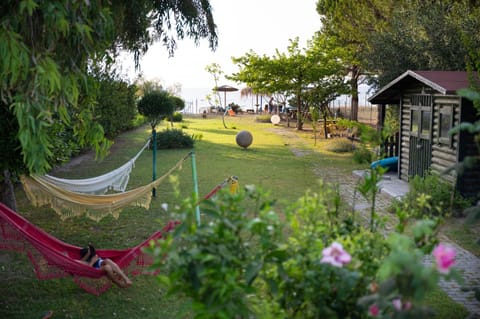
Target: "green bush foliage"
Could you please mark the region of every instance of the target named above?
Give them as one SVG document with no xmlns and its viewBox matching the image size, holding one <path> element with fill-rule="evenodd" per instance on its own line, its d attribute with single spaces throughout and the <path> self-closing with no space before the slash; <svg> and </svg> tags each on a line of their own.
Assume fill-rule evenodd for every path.
<svg viewBox="0 0 480 319">
<path fill-rule="evenodd" d="M 355 144 L 351 141 L 347 139 L 343 138 L 338 138 L 340 139 L 334 139 L 331 141 L 326 149 L 329 151 L 337 153 L 346 153 L 354 151 L 356 148 Z"/>
<path fill-rule="evenodd" d="M 179 112 L 174 112 L 174 114 L 172 116 L 172 121 L 175 122 L 182 122 L 183 120 L 183 115 Z"/>
<path fill-rule="evenodd" d="M 339 191 L 320 182 L 317 193 L 308 192 L 280 214 L 276 212 L 275 202 L 263 191 L 249 185 L 235 195 L 223 190 L 201 204 L 202 221 L 195 219 L 195 199 L 186 199 L 172 213 L 164 206 L 174 220 L 180 220 L 181 224 L 163 241 L 147 249 L 154 257 L 156 267 L 162 269 L 159 281 L 169 294 L 183 293 L 187 297 L 184 309 L 195 318 L 307 318 L 367 318 L 381 314 L 383 318 L 429 318 L 434 314 L 424 303 L 426 292 L 436 288 L 439 278 L 458 279 L 458 273 L 450 268 L 455 252 L 445 246 L 435 246 L 440 259 L 436 265 L 424 266 L 423 259 L 425 254 L 429 254 L 437 243 L 435 229 L 439 224 L 430 220 L 421 221 L 413 226 L 413 237 L 394 232 L 386 238 L 382 231 L 370 231 L 356 222 L 354 216 L 341 210 Z"/>
<path fill-rule="evenodd" d="M 396 207 L 400 206 L 408 209 L 413 217 L 417 218 L 421 218 L 438 216 L 442 217 L 461 216 L 464 209 L 471 205 L 470 201 L 462 197 L 459 193 L 455 191 L 453 186 L 436 174 L 429 172 L 424 177 L 418 176 L 413 177 L 409 183 L 409 192 L 403 197 L 401 201 L 395 203 Z"/>
<path fill-rule="evenodd" d="M 68 161 L 73 157 L 78 154 L 82 151 L 79 146 L 74 134 L 73 130 L 62 123 L 58 121 L 53 123 L 49 130 L 49 135 L 56 137 L 52 138 L 53 144 L 53 156 L 52 163 L 57 164 L 64 163 Z"/>
<path fill-rule="evenodd" d="M 368 164 L 372 163 L 374 156 L 374 155 L 370 149 L 364 144 L 360 144 L 360 146 L 356 148 L 353 154 L 353 159 L 356 163 L 363 164 Z"/>
<path fill-rule="evenodd" d="M 161 132 L 157 132 L 156 137 L 157 145 L 157 149 L 168 149 L 189 148 L 193 148 L 195 140 L 198 140 L 202 137 L 194 135 L 190 135 L 186 133 L 182 130 L 173 128 L 169 128 Z"/>
<path fill-rule="evenodd" d="M 221 191 L 214 199 L 204 202 L 201 208 L 203 215 L 200 226 L 195 220 L 193 202 L 186 202 L 172 218 L 183 221 L 172 236 L 149 251 L 155 255 L 157 266 L 163 269 L 160 281 L 171 293 L 181 291 L 190 298 L 189 305 L 197 318 L 262 318 L 343 318 L 351 316 L 362 318 L 365 311 L 357 305 L 357 299 L 368 293 L 368 285 L 374 278 L 383 256 L 389 253 L 380 233 L 373 233 L 360 227 L 350 216 L 343 216 L 339 208 L 339 194 L 322 183 L 320 187 L 321 193 L 308 193 L 286 211 L 283 217 L 275 211 L 274 202 L 265 193 L 252 186 L 247 186 L 244 192 L 234 195 Z M 336 241 L 350 251 L 355 261 L 342 268 L 321 261 L 323 249 Z M 253 200 L 254 205 L 245 205 L 246 199 Z"/>
<path fill-rule="evenodd" d="M 260 115 L 256 116 L 255 120 L 258 122 L 265 123 L 271 123 L 271 115 L 267 115 L 269 114 L 265 115 Z"/>
<path fill-rule="evenodd" d="M 138 109 L 139 113 L 146 117 L 148 120 L 153 130 L 162 119 L 174 113 L 175 107 L 175 101 L 170 94 L 166 91 L 153 91 L 145 94 L 142 98 L 138 103 Z"/>
<path fill-rule="evenodd" d="M 103 128 L 106 136 L 112 138 L 125 131 L 134 127 L 133 124 L 137 113 L 137 109 L 135 99 L 135 95 L 136 87 L 127 83 L 127 82 L 110 77 L 105 77 L 99 81 L 99 90 L 97 98 L 97 104 L 95 108 L 95 114 Z"/>
<path fill-rule="evenodd" d="M 142 115 L 138 113 L 137 113 L 132 121 L 132 126 L 135 128 L 139 127 L 147 123 L 147 118 Z"/>
</svg>

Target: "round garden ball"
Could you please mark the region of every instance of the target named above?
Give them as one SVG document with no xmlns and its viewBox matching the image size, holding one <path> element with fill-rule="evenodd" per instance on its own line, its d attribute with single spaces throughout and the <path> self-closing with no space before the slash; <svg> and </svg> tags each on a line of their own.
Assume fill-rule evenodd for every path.
<svg viewBox="0 0 480 319">
<path fill-rule="evenodd" d="M 240 146 L 246 149 L 247 148 L 252 144 L 253 138 L 252 134 L 249 131 L 243 130 L 236 135 L 236 143 Z"/>
</svg>

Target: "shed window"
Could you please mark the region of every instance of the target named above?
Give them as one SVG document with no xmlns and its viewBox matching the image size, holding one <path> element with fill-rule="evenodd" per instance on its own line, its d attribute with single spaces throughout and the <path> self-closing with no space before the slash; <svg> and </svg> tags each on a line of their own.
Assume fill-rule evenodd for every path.
<svg viewBox="0 0 480 319">
<path fill-rule="evenodd" d="M 412 110 L 411 113 L 411 126 L 410 130 L 412 134 L 414 134 L 418 133 L 419 129 L 420 110 Z"/>
<path fill-rule="evenodd" d="M 438 134 L 439 138 L 438 141 L 440 144 L 444 144 L 451 145 L 452 139 L 452 137 L 448 134 L 451 129 L 453 125 L 453 110 L 452 106 L 444 106 L 440 109 L 439 116 L 439 130 Z"/>
<path fill-rule="evenodd" d="M 421 134 L 424 135 L 430 135 L 431 125 L 431 112 L 429 111 L 422 111 L 421 114 Z"/>
<path fill-rule="evenodd" d="M 425 139 L 430 139 L 432 135 L 432 107 L 433 99 L 432 95 L 420 94 L 414 94 L 410 96 L 411 107 L 410 116 L 411 123 L 410 126 L 410 135 Z"/>
</svg>

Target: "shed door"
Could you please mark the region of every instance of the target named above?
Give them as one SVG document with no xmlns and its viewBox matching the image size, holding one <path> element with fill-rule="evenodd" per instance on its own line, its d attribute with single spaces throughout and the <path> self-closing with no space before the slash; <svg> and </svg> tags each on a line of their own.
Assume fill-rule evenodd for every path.
<svg viewBox="0 0 480 319">
<path fill-rule="evenodd" d="M 432 142 L 432 117 L 433 95 L 419 94 L 417 95 L 413 95 L 411 99 L 410 122 L 409 164 L 409 176 L 419 175 L 424 177 L 424 173 L 429 169 L 431 164 Z"/>
</svg>

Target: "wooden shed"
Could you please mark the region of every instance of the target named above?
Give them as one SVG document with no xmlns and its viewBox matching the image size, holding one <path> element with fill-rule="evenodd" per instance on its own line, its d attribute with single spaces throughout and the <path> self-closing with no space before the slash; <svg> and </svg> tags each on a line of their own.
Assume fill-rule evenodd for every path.
<svg viewBox="0 0 480 319">
<path fill-rule="evenodd" d="M 427 170 L 441 173 L 460 162 L 467 156 L 478 154 L 478 150 L 475 145 L 473 136 L 466 132 L 454 135 L 449 135 L 449 130 L 462 122 L 474 122 L 480 118 L 477 114 L 472 102 L 457 95 L 456 90 L 469 87 L 468 73 L 459 71 L 407 71 L 381 89 L 368 100 L 372 103 L 379 105 L 379 121 L 383 123 L 386 105 L 397 105 L 400 109 L 400 127 L 398 175 L 402 180 L 408 181 L 410 177 L 417 175 L 423 176 Z M 459 174 L 454 170 L 447 174 L 441 174 L 442 178 L 452 183 L 465 196 L 478 196 L 480 192 L 480 166 Z"/>
</svg>

